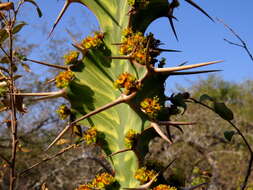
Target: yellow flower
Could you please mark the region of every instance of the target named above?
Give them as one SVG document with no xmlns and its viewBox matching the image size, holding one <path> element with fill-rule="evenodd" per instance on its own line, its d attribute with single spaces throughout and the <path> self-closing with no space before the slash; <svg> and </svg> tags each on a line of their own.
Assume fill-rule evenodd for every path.
<svg viewBox="0 0 253 190">
<path fill-rule="evenodd" d="M 162 106 L 161 106 L 159 102 L 159 98 L 157 97 L 153 97 L 155 98 L 147 98 L 143 100 L 140 104 L 141 108 L 142 111 L 146 113 L 149 117 L 154 118 L 156 117 L 158 113 L 161 109 Z"/>
<path fill-rule="evenodd" d="M 80 53 L 77 51 L 72 51 L 68 52 L 65 56 L 64 54 L 64 62 L 66 65 L 73 64 L 77 61 Z"/>
<path fill-rule="evenodd" d="M 68 70 L 68 71 L 61 72 L 57 75 L 55 79 L 56 79 L 56 86 L 59 88 L 63 88 L 67 87 L 69 83 L 74 77 L 74 73 L 72 71 Z"/>
<path fill-rule="evenodd" d="M 81 185 L 75 190 L 92 190 L 92 189 L 89 184 L 84 184 L 86 185 Z"/>
<path fill-rule="evenodd" d="M 95 36 L 89 36 L 84 39 L 81 44 L 84 49 L 87 50 L 91 48 L 99 47 L 103 42 L 104 34 L 99 32 L 95 32 L 94 35 Z"/>
<path fill-rule="evenodd" d="M 65 120 L 71 113 L 70 109 L 64 104 L 63 104 L 60 106 L 59 107 L 56 111 L 59 116 L 62 120 Z"/>
<path fill-rule="evenodd" d="M 126 147 L 131 148 L 132 148 L 133 144 L 136 139 L 138 135 L 138 134 L 135 130 L 131 129 L 126 133 L 125 138 L 125 143 Z"/>
<path fill-rule="evenodd" d="M 115 178 L 110 174 L 105 172 L 103 173 L 102 173 L 98 175 L 93 179 L 92 183 L 92 187 L 95 188 L 101 189 L 105 187 L 106 186 L 110 185 L 115 182 Z"/>
<path fill-rule="evenodd" d="M 83 138 L 86 142 L 87 145 L 94 143 L 96 143 L 98 132 L 96 128 L 95 127 L 91 127 L 91 128 L 87 130 L 83 136 Z"/>
<path fill-rule="evenodd" d="M 114 82 L 114 86 L 117 88 L 124 88 L 125 90 L 125 94 L 129 94 L 134 91 L 136 91 L 140 87 L 136 78 L 132 75 L 129 73 L 125 72 L 118 76 L 118 79 Z"/>
<path fill-rule="evenodd" d="M 136 172 L 134 177 L 143 184 L 151 180 L 155 177 L 156 173 L 154 170 L 149 170 L 145 167 L 141 167 L 143 168 L 138 169 Z"/>
<path fill-rule="evenodd" d="M 169 186 L 170 185 L 159 184 L 161 185 L 159 185 L 152 189 L 155 190 L 177 190 L 177 188 Z"/>
</svg>

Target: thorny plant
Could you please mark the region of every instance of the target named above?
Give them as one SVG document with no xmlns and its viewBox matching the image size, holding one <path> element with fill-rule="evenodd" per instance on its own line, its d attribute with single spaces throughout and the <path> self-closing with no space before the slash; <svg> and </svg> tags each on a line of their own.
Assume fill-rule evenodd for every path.
<svg viewBox="0 0 253 190">
<path fill-rule="evenodd" d="M 54 29 L 69 5 L 74 2 L 81 3 L 90 9 L 97 17 L 100 24 L 100 30 L 89 36 L 79 43 L 72 44 L 78 51 L 72 51 L 64 56 L 65 66 L 54 65 L 31 59 L 16 52 L 13 48 L 14 35 L 26 24 L 17 22 L 16 18 L 20 8 L 26 1 L 35 5 L 40 17 L 42 12 L 33 0 L 22 0 L 16 5 L 12 2 L 0 3 L 2 28 L 1 33 L 1 45 L 5 40 L 9 43 L 7 52 L 2 45 L 0 47 L 5 55 L 7 66 L 1 66 L 1 81 L 3 105 L 3 110 L 10 111 L 11 119 L 6 121 L 12 132 L 12 154 L 10 159 L 1 154 L 1 159 L 5 160 L 10 169 L 10 190 L 14 189 L 17 175 L 15 164 L 18 141 L 16 112 L 26 113 L 22 101 L 25 96 L 40 96 L 39 100 L 64 97 L 71 103 L 71 109 L 62 104 L 57 111 L 61 119 L 69 118 L 70 122 L 47 148 L 47 150 L 64 140 L 63 136 L 70 130 L 74 131 L 77 139 L 75 145 L 70 145 L 51 157 L 47 157 L 40 162 L 19 173 L 20 176 L 40 164 L 58 156 L 82 143 L 95 144 L 101 147 L 112 168 L 103 173 L 98 174 L 91 182 L 77 187 L 77 190 L 100 189 L 151 189 L 156 190 L 165 189 L 169 190 L 182 189 L 188 190 L 197 188 L 203 184 L 188 188 L 178 187 L 172 187 L 169 181 L 165 180 L 163 173 L 174 161 L 169 162 L 167 167 L 158 167 L 155 163 L 149 166 L 144 162 L 148 149 L 149 142 L 154 138 L 159 136 L 169 143 L 173 144 L 173 139 L 170 133 L 170 126 L 182 131 L 181 125 L 194 125 L 196 122 L 185 122 L 171 121 L 171 116 L 186 111 L 188 101 L 201 102 L 191 98 L 188 93 L 173 94 L 169 97 L 165 96 L 164 82 L 169 76 L 195 74 L 214 72 L 219 70 L 193 71 L 182 71 L 222 62 L 218 61 L 207 62 L 191 65 L 181 65 L 177 67 L 164 68 L 165 60 L 158 60 L 158 55 L 163 52 L 179 52 L 176 50 L 162 49 L 158 46 L 162 43 L 151 34 L 145 36 L 144 32 L 151 22 L 160 17 L 167 17 L 176 38 L 178 38 L 173 22 L 176 18 L 173 13 L 174 9 L 179 6 L 179 2 L 175 0 L 171 2 L 166 0 L 66 0 L 65 5 L 53 27 Z M 25 69 L 30 68 L 23 62 L 27 61 L 63 70 L 54 79 L 56 86 L 61 89 L 56 92 L 30 93 L 23 93 L 15 87 L 15 71 L 19 62 Z M 252 156 L 252 151 L 244 136 L 232 122 L 233 117 L 230 110 L 223 103 L 217 103 L 210 98 L 214 103 L 213 110 L 230 123 L 242 137 L 247 145 Z M 251 169 L 252 159 L 250 159 L 248 171 L 241 189 L 245 189 Z M 185 0 L 189 3 L 213 20 L 206 12 L 191 0 Z M 78 58 L 82 53 L 82 59 Z"/>
</svg>

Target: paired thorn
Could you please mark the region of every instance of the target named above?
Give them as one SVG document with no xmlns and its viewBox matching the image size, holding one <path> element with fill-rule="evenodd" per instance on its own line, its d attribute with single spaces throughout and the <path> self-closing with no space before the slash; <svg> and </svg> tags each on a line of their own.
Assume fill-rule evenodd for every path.
<svg viewBox="0 0 253 190">
<path fill-rule="evenodd" d="M 102 106 L 99 108 L 79 118 L 72 122 L 63 129 L 53 141 L 46 149 L 45 151 L 49 150 L 67 131 L 77 123 L 83 120 L 101 112 L 117 105 L 123 103 L 127 102 L 131 99 L 136 95 L 136 92 L 133 93 L 129 95 L 122 95 L 118 98 L 110 103 L 106 104 L 107 105 Z"/>
<path fill-rule="evenodd" d="M 177 41 L 179 41 L 178 38 L 175 27 L 173 22 L 173 18 L 174 18 L 172 15 L 168 17 L 170 25 L 172 29 L 174 35 Z"/>
<path fill-rule="evenodd" d="M 195 68 L 209 65 L 224 62 L 222 61 L 214 61 L 210 62 L 206 62 L 197 64 L 182 66 L 175 67 L 165 68 L 154 68 L 154 72 L 158 73 L 162 73 L 169 74 L 172 72 L 177 71 L 186 70 Z"/>
<path fill-rule="evenodd" d="M 28 61 L 39 64 L 54 68 L 65 70 L 69 70 L 69 67 L 65 66 L 51 64 L 39 61 L 31 59 L 26 58 L 25 60 Z"/>
<path fill-rule="evenodd" d="M 153 127 L 154 129 L 160 136 L 162 138 L 170 144 L 173 144 L 173 142 L 164 134 L 160 128 L 160 127 L 157 123 L 153 122 L 151 124 L 152 129 Z"/>
</svg>

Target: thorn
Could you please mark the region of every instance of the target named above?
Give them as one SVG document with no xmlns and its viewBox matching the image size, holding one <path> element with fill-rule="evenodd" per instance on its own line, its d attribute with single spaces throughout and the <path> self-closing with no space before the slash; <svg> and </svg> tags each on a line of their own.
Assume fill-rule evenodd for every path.
<svg viewBox="0 0 253 190">
<path fill-rule="evenodd" d="M 183 52 L 179 50 L 168 49 L 156 48 L 153 50 L 156 50 L 164 52 Z"/>
<path fill-rule="evenodd" d="M 79 118 L 72 122 L 63 129 L 53 141 L 46 149 L 45 151 L 49 150 L 68 130 L 77 123 L 83 120 L 101 112 L 119 104 L 123 103 L 128 101 L 134 97 L 135 97 L 136 93 L 137 92 L 135 92 L 131 94 L 126 96 L 127 95 L 122 95 L 118 98 L 110 103 L 106 104 L 107 105 L 102 106 L 99 108 L 90 112 L 91 113 L 86 114 L 83 116 Z"/>
<path fill-rule="evenodd" d="M 66 66 L 64 66 L 51 64 L 39 61 L 26 58 L 25 60 L 28 61 L 42 65 L 44 65 L 50 67 L 64 70 L 68 70 L 70 68 Z"/>
<path fill-rule="evenodd" d="M 180 64 L 177 66 L 182 66 L 188 63 L 188 61 L 185 61 Z"/>
<path fill-rule="evenodd" d="M 64 96 L 65 94 L 65 90 L 63 90 L 65 89 L 53 92 L 48 92 L 32 93 L 14 93 L 11 95 L 20 96 L 49 96 L 53 97 L 51 96 L 57 97 Z"/>
<path fill-rule="evenodd" d="M 170 144 L 173 144 L 173 142 L 169 139 L 168 138 L 161 130 L 159 125 L 156 123 L 152 122 L 151 125 L 151 127 L 155 128 L 154 129 L 160 136 L 162 138 Z"/>
<path fill-rule="evenodd" d="M 50 32 L 49 33 L 48 37 L 49 39 L 51 35 L 59 22 L 62 17 L 69 6 L 73 1 L 74 0 L 66 0 L 64 5 L 55 22 L 54 23 L 54 24 Z"/>
<path fill-rule="evenodd" d="M 127 152 L 128 151 L 132 151 L 132 149 L 130 148 L 126 148 L 128 149 L 123 149 L 113 153 L 107 156 L 110 157 L 111 157 L 120 153 Z"/>
<path fill-rule="evenodd" d="M 185 122 L 171 121 L 159 121 L 158 124 L 163 125 L 193 125 L 197 123 L 195 122 Z"/>
<path fill-rule="evenodd" d="M 203 70 L 205 71 L 200 71 L 186 72 L 173 72 L 169 75 L 184 75 L 199 74 L 208 73 L 215 72 L 219 72 L 223 70 Z"/>
<path fill-rule="evenodd" d="M 206 62 L 197 64 L 189 65 L 175 67 L 165 68 L 154 68 L 154 72 L 159 73 L 164 73 L 168 74 L 172 72 L 177 71 L 186 70 L 195 68 L 209 65 L 219 63 L 224 61 L 221 60 L 219 61 Z"/>
<path fill-rule="evenodd" d="M 208 13 L 204 11 L 201 7 L 191 0 L 184 0 L 187 2 L 192 5 L 192 6 L 196 8 L 209 18 L 211 20 L 214 22 L 215 22 L 212 17 L 207 14 Z"/>
<path fill-rule="evenodd" d="M 178 38 L 175 27 L 173 21 L 173 16 L 169 16 L 168 18 L 170 23 L 170 25 L 174 34 L 175 37 L 177 41 L 179 41 Z"/>
</svg>

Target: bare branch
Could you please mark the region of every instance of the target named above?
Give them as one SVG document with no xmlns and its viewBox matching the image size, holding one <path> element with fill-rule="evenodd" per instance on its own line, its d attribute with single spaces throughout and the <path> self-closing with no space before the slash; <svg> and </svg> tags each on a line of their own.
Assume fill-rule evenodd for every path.
<svg viewBox="0 0 253 190">
<path fill-rule="evenodd" d="M 223 21 L 222 20 L 217 18 L 217 20 L 227 28 L 240 42 L 242 44 L 232 42 L 229 40 L 225 39 L 223 40 L 232 45 L 234 45 L 240 47 L 244 49 L 245 49 L 245 50 L 252 61 L 253 61 L 253 56 L 248 47 L 246 42 L 234 31 L 236 30 L 234 30 L 228 25 Z"/>
<path fill-rule="evenodd" d="M 53 159 L 59 156 L 75 147 L 76 147 L 75 143 L 74 145 L 71 145 L 61 150 L 57 153 L 54 155 L 50 157 L 45 158 L 41 161 L 37 163 L 26 169 L 19 174 L 20 175 L 22 176 L 23 175 L 27 172 L 41 164 L 48 161 Z"/>
</svg>

